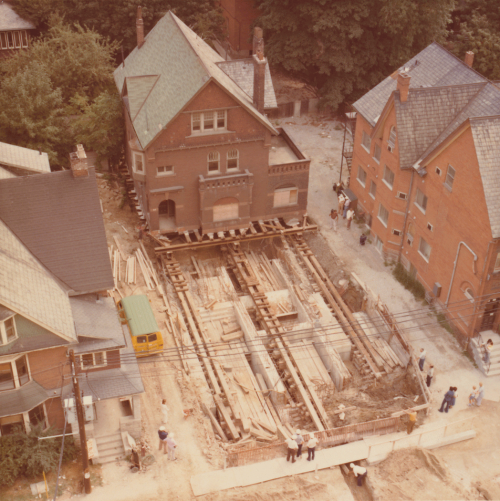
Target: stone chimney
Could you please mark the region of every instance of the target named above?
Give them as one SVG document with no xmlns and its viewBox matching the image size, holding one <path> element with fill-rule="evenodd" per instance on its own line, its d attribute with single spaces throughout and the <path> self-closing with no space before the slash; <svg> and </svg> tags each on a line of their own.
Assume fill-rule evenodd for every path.
<svg viewBox="0 0 500 501">
<path fill-rule="evenodd" d="M 253 46 L 253 55 L 254 75 L 253 98 L 253 106 L 261 113 L 265 112 L 264 111 L 265 81 L 265 71 L 267 63 L 267 60 L 264 55 L 264 49 L 263 30 L 258 27 L 254 27 Z"/>
<path fill-rule="evenodd" d="M 136 24 L 137 40 L 137 44 L 138 48 L 141 48 L 144 43 L 144 25 L 142 17 L 142 7 L 138 5 L 137 11 Z"/>
<path fill-rule="evenodd" d="M 471 67 L 472 69 L 474 57 L 474 52 L 470 51 L 469 51 L 465 53 L 464 61 L 467 66 Z"/>
<path fill-rule="evenodd" d="M 404 72 L 400 72 L 397 77 L 397 90 L 399 91 L 400 97 L 400 102 L 406 102 L 408 98 L 409 89 L 411 77 L 406 73 Z"/>
<path fill-rule="evenodd" d="M 69 154 L 72 174 L 73 173 L 73 178 L 86 177 L 89 175 L 87 161 L 87 157 L 83 145 L 80 144 L 76 146 L 77 151 Z"/>
</svg>

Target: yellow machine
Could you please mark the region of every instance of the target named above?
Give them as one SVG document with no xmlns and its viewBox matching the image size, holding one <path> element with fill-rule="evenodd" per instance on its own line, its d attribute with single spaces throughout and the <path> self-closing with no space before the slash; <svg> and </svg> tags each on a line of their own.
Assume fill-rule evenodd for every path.
<svg viewBox="0 0 500 501">
<path fill-rule="evenodd" d="M 153 355 L 163 350 L 163 339 L 147 296 L 143 295 L 134 295 L 128 297 L 122 298 L 117 304 L 119 315 L 122 322 L 127 324 L 130 332 L 134 349 L 137 357 L 141 357 Z"/>
</svg>

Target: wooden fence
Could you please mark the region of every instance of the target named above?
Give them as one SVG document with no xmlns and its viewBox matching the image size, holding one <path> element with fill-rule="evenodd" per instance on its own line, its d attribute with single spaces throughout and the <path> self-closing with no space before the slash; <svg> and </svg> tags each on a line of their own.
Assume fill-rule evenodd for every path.
<svg viewBox="0 0 500 501">
<path fill-rule="evenodd" d="M 320 447 L 330 447 L 352 442 L 363 439 L 365 437 L 376 435 L 383 435 L 397 432 L 399 427 L 400 417 L 390 417 L 362 423 L 358 423 L 311 434 L 302 434 L 306 444 L 313 434 L 319 441 Z M 228 450 L 228 454 L 226 466 L 231 467 L 240 466 L 256 462 L 269 460 L 286 454 L 287 447 L 285 441 L 267 446 L 250 448 L 250 449 Z"/>
</svg>

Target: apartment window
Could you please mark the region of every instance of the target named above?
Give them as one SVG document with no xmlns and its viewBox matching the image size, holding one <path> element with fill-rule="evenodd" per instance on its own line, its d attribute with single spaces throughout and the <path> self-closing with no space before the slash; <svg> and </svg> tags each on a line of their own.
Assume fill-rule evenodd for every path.
<svg viewBox="0 0 500 501">
<path fill-rule="evenodd" d="M 396 236 L 401 236 L 402 232 L 400 231 L 402 230 L 392 229 L 392 234 Z"/>
<path fill-rule="evenodd" d="M 362 144 L 365 149 L 369 152 L 370 151 L 371 143 L 371 139 L 369 135 L 364 131 L 363 130 L 362 137 Z"/>
<path fill-rule="evenodd" d="M 214 151 L 216 152 L 210 152 L 208 155 L 208 172 L 209 174 L 213 173 L 217 173 L 220 172 L 220 157 L 219 152 Z"/>
<path fill-rule="evenodd" d="M 445 186 L 449 188 L 451 192 L 451 190 L 453 185 L 455 174 L 455 169 L 450 165 L 449 164 L 447 171 L 445 182 Z"/>
<path fill-rule="evenodd" d="M 14 377 L 12 368 L 12 364 L 9 362 L 0 364 L 0 391 L 4 391 L 14 389 L 15 387 Z"/>
<path fill-rule="evenodd" d="M 384 169 L 383 180 L 388 187 L 392 190 L 393 188 L 394 180 L 395 176 L 393 172 L 385 165 Z"/>
<path fill-rule="evenodd" d="M 239 152 L 236 148 L 227 152 L 227 169 L 228 171 L 233 170 L 238 170 L 239 168 Z"/>
<path fill-rule="evenodd" d="M 437 175 L 440 176 L 441 174 L 441 169 L 438 167 L 437 166 L 435 170 Z"/>
<path fill-rule="evenodd" d="M 157 169 L 157 176 L 162 176 L 173 175 L 174 173 L 174 166 L 170 165 L 165 165 L 167 166 L 158 166 Z"/>
<path fill-rule="evenodd" d="M 381 147 L 377 144 L 375 144 L 374 151 L 374 155 L 373 157 L 378 164 L 380 162 L 381 154 Z"/>
<path fill-rule="evenodd" d="M 494 268 L 494 272 L 499 272 L 500 270 L 500 252 L 498 252 L 497 255 Z"/>
<path fill-rule="evenodd" d="M 472 303 L 474 303 L 474 295 L 472 289 L 468 288 L 466 288 L 464 292 L 465 297 Z"/>
<path fill-rule="evenodd" d="M 191 117 L 192 131 L 194 133 L 208 133 L 220 130 L 227 130 L 227 110 L 218 110 L 216 111 L 209 111 L 192 113 Z"/>
<path fill-rule="evenodd" d="M 298 190 L 295 186 L 290 188 L 284 188 L 278 189 L 274 191 L 274 202 L 273 207 L 279 207 L 297 204 L 298 200 Z"/>
<path fill-rule="evenodd" d="M 143 153 L 133 152 L 133 168 L 134 172 L 142 174 L 144 174 L 144 157 Z"/>
<path fill-rule="evenodd" d="M 421 190 L 417 188 L 415 203 L 420 210 L 425 214 L 427 205 L 428 198 L 427 197 Z"/>
<path fill-rule="evenodd" d="M 433 225 L 431 223 L 427 223 L 427 228 L 429 231 L 433 231 Z"/>
<path fill-rule="evenodd" d="M 30 379 L 29 374 L 28 366 L 26 358 L 26 356 L 22 356 L 22 357 L 16 360 L 15 362 L 19 386 L 21 386 L 29 382 Z"/>
<path fill-rule="evenodd" d="M 381 203 L 379 206 L 378 217 L 378 219 L 382 222 L 385 227 L 387 227 L 388 224 L 389 212 Z"/>
<path fill-rule="evenodd" d="M 377 189 L 376 185 L 372 180 L 370 184 L 370 189 L 369 194 L 374 200 L 376 196 L 376 189 Z"/>
<path fill-rule="evenodd" d="M 365 170 L 360 166 L 358 166 L 358 170 L 357 177 L 358 182 L 365 188 L 367 175 Z"/>
<path fill-rule="evenodd" d="M 397 135 L 396 134 L 396 130 L 394 126 L 391 128 L 388 140 L 388 150 L 392 152 L 394 149 Z"/>
<path fill-rule="evenodd" d="M 420 238 L 419 249 L 418 251 L 421 256 L 428 262 L 430 257 L 431 250 L 431 246 L 422 238 Z"/>
<path fill-rule="evenodd" d="M 93 353 L 81 355 L 81 366 L 82 370 L 90 369 L 100 367 L 107 366 L 107 361 L 106 352 L 96 352 L 98 353 Z"/>
</svg>

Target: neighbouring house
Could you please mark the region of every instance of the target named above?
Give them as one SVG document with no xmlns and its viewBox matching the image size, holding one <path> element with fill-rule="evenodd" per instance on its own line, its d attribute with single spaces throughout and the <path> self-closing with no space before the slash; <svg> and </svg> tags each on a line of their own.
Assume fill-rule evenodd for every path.
<svg viewBox="0 0 500 501">
<path fill-rule="evenodd" d="M 221 0 L 220 3 L 226 23 L 227 35 L 227 40 L 229 44 L 231 57 L 247 57 L 253 55 L 252 32 L 252 25 L 256 19 L 260 16 L 259 10 L 255 8 L 255 2 L 252 0 Z"/>
<path fill-rule="evenodd" d="M 23 19 L 17 14 L 9 3 L 2 1 L 0 3 L 0 60 L 9 57 L 19 50 L 29 47 L 30 37 L 32 31 L 37 28 L 32 23 Z"/>
<path fill-rule="evenodd" d="M 428 299 L 447 309 L 447 315 L 464 335 L 472 337 L 483 331 L 497 330 L 499 325 L 500 283 L 500 88 L 472 69 L 473 53 L 468 51 L 463 62 L 436 43 L 432 43 L 355 103 L 356 121 L 350 188 L 358 198 L 358 204 L 366 211 L 371 232 L 377 248 L 383 255 L 400 261 L 412 276 L 418 279 L 425 287 Z"/>
<path fill-rule="evenodd" d="M 140 437 L 140 395 L 144 390 L 130 338 L 122 328 L 113 299 L 105 292 L 114 285 L 94 169 L 86 169 L 84 154 L 81 149 L 72 157 L 72 169 L 40 175 L 14 177 L 0 180 L 0 435 L 8 434 L 19 428 L 29 431 L 32 426 L 41 423 L 62 428 L 65 420 L 64 401 L 68 401 L 68 423 L 78 432 L 74 417 L 73 389 L 68 353 L 73 349 L 76 356 L 76 370 L 88 409 L 87 438 L 96 438 L 98 451 L 103 436 L 121 438 L 120 432 L 128 431 L 132 436 Z"/>
<path fill-rule="evenodd" d="M 306 213 L 309 170 L 309 163 L 285 129 L 275 127 L 265 115 L 265 110 L 275 108 L 276 102 L 268 65 L 263 53 L 262 30 L 256 28 L 254 39 L 254 55 L 251 60 L 225 61 L 171 12 L 167 13 L 144 38 L 141 12 L 139 7 L 137 22 L 137 46 L 114 72 L 115 81 L 123 101 L 126 127 L 126 161 L 143 216 L 152 232 L 163 233 L 199 230 L 204 234 L 230 230 L 246 231 L 252 221 L 280 218 L 285 224 L 302 217 Z"/>
<path fill-rule="evenodd" d="M 35 174 L 50 173 L 51 170 L 47 153 L 18 146 L 0 142 L 0 179 L 4 179 L 18 176 L 22 176 Z"/>
</svg>

